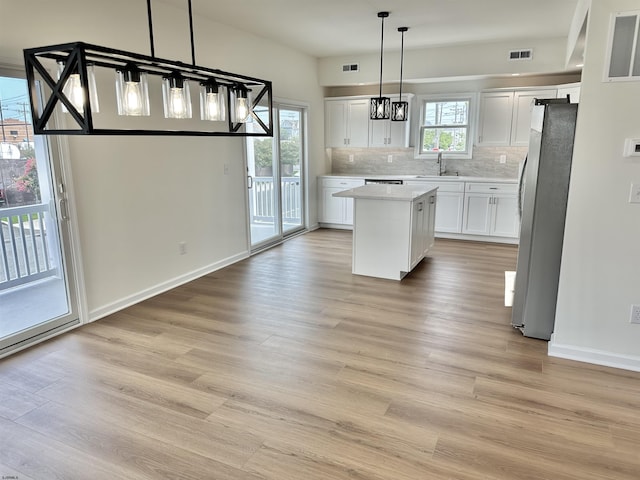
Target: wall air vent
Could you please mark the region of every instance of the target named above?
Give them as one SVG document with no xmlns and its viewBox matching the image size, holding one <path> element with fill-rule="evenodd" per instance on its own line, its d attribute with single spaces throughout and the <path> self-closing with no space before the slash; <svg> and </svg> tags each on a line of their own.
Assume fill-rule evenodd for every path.
<svg viewBox="0 0 640 480">
<path fill-rule="evenodd" d="M 359 64 L 355 63 L 351 64 L 344 64 L 342 67 L 342 72 L 344 73 L 359 72 Z"/>
<path fill-rule="evenodd" d="M 532 58 L 532 49 L 523 49 L 521 50 L 513 50 L 509 52 L 509 60 L 531 60 Z"/>
</svg>

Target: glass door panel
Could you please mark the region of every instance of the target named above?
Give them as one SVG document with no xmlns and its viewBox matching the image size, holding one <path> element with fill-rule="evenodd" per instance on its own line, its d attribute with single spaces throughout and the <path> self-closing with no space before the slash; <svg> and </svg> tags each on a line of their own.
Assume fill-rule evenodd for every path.
<svg viewBox="0 0 640 480">
<path fill-rule="evenodd" d="M 67 267 L 71 254 L 66 248 L 68 236 L 66 219 L 60 219 L 57 200 L 64 204 L 64 186 L 61 178 L 55 180 L 55 172 L 59 170 L 59 157 L 53 153 L 56 145 L 46 137 L 34 137 L 30 116 L 26 81 L 21 78 L 0 76 L 0 268 L 0 357 L 38 338 L 79 322 Z"/>
<path fill-rule="evenodd" d="M 284 237 L 304 228 L 303 174 L 305 145 L 304 132 L 304 109 L 296 107 L 274 104 L 274 138 L 247 138 L 247 153 L 249 220 L 252 250 L 280 241 Z M 257 114 L 267 116 L 266 110 Z M 251 124 L 247 124 L 247 129 L 251 130 Z"/>
<path fill-rule="evenodd" d="M 302 202 L 301 171 L 303 163 L 303 138 L 302 109 L 282 108 L 278 110 L 279 154 L 281 177 L 281 195 L 283 232 L 286 233 L 302 228 Z"/>
<path fill-rule="evenodd" d="M 278 163 L 274 161 L 276 157 L 274 138 L 270 137 L 247 137 L 247 165 L 249 180 L 248 188 L 250 219 L 251 245 L 262 244 L 280 236 L 281 230 L 279 219 L 278 191 L 276 179 L 278 175 Z M 268 117 L 268 111 L 265 110 L 257 114 L 266 121 Z M 246 129 L 251 130 L 252 125 L 248 123 Z"/>
</svg>

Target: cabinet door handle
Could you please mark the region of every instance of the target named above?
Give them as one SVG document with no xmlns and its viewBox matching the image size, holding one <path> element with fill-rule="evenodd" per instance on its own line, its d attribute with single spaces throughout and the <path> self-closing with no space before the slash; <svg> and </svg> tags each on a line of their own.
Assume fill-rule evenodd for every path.
<svg viewBox="0 0 640 480">
<path fill-rule="evenodd" d="M 435 196 L 430 196 L 429 198 L 429 202 L 430 204 L 434 204 L 435 202 Z"/>
<path fill-rule="evenodd" d="M 419 202 L 418 205 L 418 211 L 423 211 L 423 202 Z"/>
<path fill-rule="evenodd" d="M 498 190 L 498 187 L 489 187 L 489 189 L 494 190 Z"/>
</svg>

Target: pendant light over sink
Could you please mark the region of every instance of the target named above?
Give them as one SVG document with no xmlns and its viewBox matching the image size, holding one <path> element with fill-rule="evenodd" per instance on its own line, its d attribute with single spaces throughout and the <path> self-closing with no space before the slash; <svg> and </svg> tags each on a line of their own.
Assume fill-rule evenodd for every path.
<svg viewBox="0 0 640 480">
<path fill-rule="evenodd" d="M 370 99 L 370 120 L 388 120 L 390 117 L 390 97 L 382 97 L 382 85 L 383 63 L 384 28 L 384 19 L 389 17 L 389 12 L 382 12 L 378 12 L 377 16 L 381 19 L 381 40 L 380 63 L 380 77 L 379 96 Z"/>
<path fill-rule="evenodd" d="M 399 98 L 397 102 L 392 102 L 391 109 L 391 121 L 407 121 L 408 117 L 408 102 L 402 100 L 402 92 L 403 70 L 403 62 L 404 40 L 404 33 L 408 31 L 408 27 L 399 27 L 398 30 L 402 34 L 401 49 L 400 77 Z"/>
</svg>

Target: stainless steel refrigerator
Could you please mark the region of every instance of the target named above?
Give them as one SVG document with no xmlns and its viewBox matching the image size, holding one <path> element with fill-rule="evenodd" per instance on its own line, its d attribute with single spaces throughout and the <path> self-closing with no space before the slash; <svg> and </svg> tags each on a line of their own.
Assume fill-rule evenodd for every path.
<svg viewBox="0 0 640 480">
<path fill-rule="evenodd" d="M 512 325 L 522 331 L 525 336 L 548 340 L 553 332 L 557 297 L 567 202 L 578 104 L 569 104 L 565 99 L 562 104 L 552 100 L 537 100 L 532 109 L 532 123 L 528 154 L 521 172 L 520 185 L 521 227 L 512 310 Z"/>
</svg>

